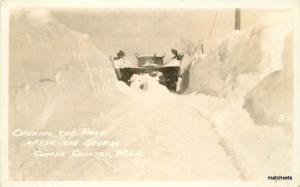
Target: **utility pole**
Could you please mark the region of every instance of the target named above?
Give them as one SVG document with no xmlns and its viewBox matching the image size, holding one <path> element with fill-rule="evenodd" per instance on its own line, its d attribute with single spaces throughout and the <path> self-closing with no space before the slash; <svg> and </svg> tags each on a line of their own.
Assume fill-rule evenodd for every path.
<svg viewBox="0 0 300 187">
<path fill-rule="evenodd" d="M 203 43 L 201 43 L 201 50 L 202 54 L 204 54 L 204 50 Z"/>
<path fill-rule="evenodd" d="M 241 10 L 238 8 L 236 8 L 235 11 L 235 30 L 240 30 L 241 28 Z"/>
</svg>

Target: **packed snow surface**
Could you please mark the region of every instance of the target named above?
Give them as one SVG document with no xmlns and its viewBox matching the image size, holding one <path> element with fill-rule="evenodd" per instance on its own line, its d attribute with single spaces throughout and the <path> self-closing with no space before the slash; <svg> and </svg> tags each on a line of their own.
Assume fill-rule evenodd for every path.
<svg viewBox="0 0 300 187">
<path fill-rule="evenodd" d="M 195 75 L 202 64 L 196 64 L 192 68 L 190 94 L 178 95 L 170 92 L 157 82 L 157 78 L 146 75 L 132 77 L 132 86 L 128 87 L 125 83 L 117 81 L 110 62 L 95 48 L 87 35 L 73 31 L 58 22 L 49 12 L 31 10 L 12 15 L 10 57 L 10 132 L 20 128 L 24 130 L 53 130 L 51 131 L 91 128 L 105 131 L 109 140 L 120 142 L 119 148 L 133 151 L 134 157 L 124 158 L 83 157 L 71 158 L 66 157 L 45 159 L 33 157 L 32 150 L 47 151 L 49 148 L 36 145 L 29 148 L 21 144 L 25 139 L 9 136 L 9 156 L 10 178 L 16 180 L 232 180 L 265 180 L 268 175 L 291 175 L 292 145 L 292 136 L 279 126 L 258 126 L 243 107 L 243 95 L 222 93 L 222 97 L 202 94 L 196 84 Z M 49 147 L 70 152 L 78 149 L 82 152 L 98 152 L 112 150 L 114 146 L 80 148 L 82 147 Z M 241 68 L 231 74 L 236 82 L 255 82 L 258 78 L 251 74 L 238 74 L 245 69 Z M 234 42 L 239 42 L 243 36 L 234 32 L 227 40 L 230 45 L 225 46 L 231 51 Z M 213 90 L 216 94 L 219 90 L 216 84 L 224 80 L 215 79 L 208 83 L 213 86 L 207 93 Z M 235 67 L 239 65 L 232 53 L 229 57 L 224 52 L 220 57 L 236 63 Z M 268 64 L 262 63 L 255 70 L 261 70 Z M 215 76 L 213 69 L 208 69 L 209 76 Z M 232 84 L 230 77 L 223 83 Z M 274 61 L 271 68 L 276 67 L 278 62 Z M 139 89 L 142 84 L 145 84 L 145 89 Z M 263 55 L 265 51 L 255 51 Z M 196 81 L 202 83 L 204 77 Z M 40 21 L 39 16 L 47 18 Z M 52 136 L 56 140 L 62 137 Z M 209 64 L 215 68 L 217 64 Z M 252 65 L 258 62 L 252 61 Z M 222 73 L 225 69 L 216 73 Z M 237 89 L 231 91 L 237 93 Z"/>
</svg>

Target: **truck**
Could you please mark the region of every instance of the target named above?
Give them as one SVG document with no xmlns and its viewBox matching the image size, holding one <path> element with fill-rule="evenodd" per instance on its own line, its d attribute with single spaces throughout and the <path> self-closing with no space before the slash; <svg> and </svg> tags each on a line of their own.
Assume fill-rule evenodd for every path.
<svg viewBox="0 0 300 187">
<path fill-rule="evenodd" d="M 183 55 L 177 53 L 177 51 L 172 49 L 172 53 L 175 55 L 169 61 L 165 62 L 164 59 L 165 55 L 155 55 L 157 54 L 149 55 L 140 55 L 136 54 L 135 56 L 137 59 L 137 67 L 127 67 L 122 66 L 120 67 L 116 65 L 118 60 L 122 60 L 125 55 L 119 55 L 118 54 L 119 58 L 115 58 L 111 60 L 118 80 L 124 82 L 130 86 L 131 84 L 131 77 L 136 74 L 137 75 L 147 74 L 151 76 L 158 76 L 159 74 L 158 82 L 163 85 L 167 87 L 171 92 L 176 92 L 177 88 L 177 82 L 180 75 L 180 67 Z"/>
</svg>

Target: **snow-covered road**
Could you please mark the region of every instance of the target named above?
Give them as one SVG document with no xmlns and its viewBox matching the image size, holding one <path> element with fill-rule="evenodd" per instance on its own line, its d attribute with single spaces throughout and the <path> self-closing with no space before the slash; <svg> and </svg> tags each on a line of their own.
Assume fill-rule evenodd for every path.
<svg viewBox="0 0 300 187">
<path fill-rule="evenodd" d="M 291 138 L 282 129 L 255 125 L 245 110 L 242 110 L 241 103 L 234 99 L 219 98 L 201 95 L 178 95 L 170 92 L 164 87 L 158 84 L 153 84 L 148 91 L 131 88 L 121 82 L 115 82 L 113 91 L 100 93 L 95 95 L 79 95 L 75 93 L 67 95 L 61 90 L 56 93 L 57 97 L 61 99 L 53 104 L 47 102 L 54 99 L 45 99 L 45 105 L 40 113 L 36 113 L 37 123 L 43 121 L 44 127 L 32 126 L 31 129 L 57 131 L 62 129 L 69 130 L 79 130 L 85 128 L 91 128 L 97 130 L 104 130 L 106 135 L 104 138 L 91 138 L 99 141 L 110 140 L 118 142 L 118 146 L 106 147 L 107 146 L 93 147 L 80 146 L 54 147 L 34 146 L 30 149 L 22 144 L 22 139 L 11 137 L 13 162 L 11 169 L 18 169 L 22 172 L 11 175 L 18 179 L 50 180 L 54 179 L 65 180 L 71 180 L 79 178 L 83 180 L 242 180 L 265 179 L 268 174 L 289 174 L 291 162 L 289 160 L 290 150 Z M 34 150 L 49 151 L 63 150 L 68 154 L 76 150 L 83 152 L 120 152 L 120 157 L 107 158 L 90 156 L 41 159 L 34 158 L 32 154 Z M 19 106 L 19 110 L 28 105 L 25 103 Z M 31 101 L 35 103 L 40 99 L 36 97 Z M 82 137 L 80 141 L 86 141 L 89 137 Z M 54 136 L 53 140 L 57 141 L 62 138 Z M 14 124 L 22 124 L 22 121 L 15 121 Z M 13 154 L 21 150 L 24 154 Z M 130 156 L 123 156 L 127 150 Z M 72 103 L 81 103 L 77 107 Z M 271 167 L 274 163 L 278 167 Z M 29 96 L 35 94 L 28 92 Z M 45 161 L 50 164 L 45 165 Z"/>
<path fill-rule="evenodd" d="M 222 140 L 216 132 L 212 123 L 198 110 L 179 96 L 168 92 L 151 93 L 137 91 L 132 100 L 123 106 L 124 110 L 117 114 L 117 125 L 112 130 L 115 136 L 120 137 L 122 142 L 126 142 L 126 147 L 141 150 L 143 154 L 142 158 L 128 160 L 124 161 L 120 160 L 114 171 L 113 176 L 118 178 L 141 179 L 148 180 L 152 179 L 165 180 L 170 180 L 174 179 L 183 180 L 201 179 L 206 180 L 231 180 L 242 179 L 243 175 L 240 170 L 236 165 L 232 156 L 224 147 Z"/>
</svg>

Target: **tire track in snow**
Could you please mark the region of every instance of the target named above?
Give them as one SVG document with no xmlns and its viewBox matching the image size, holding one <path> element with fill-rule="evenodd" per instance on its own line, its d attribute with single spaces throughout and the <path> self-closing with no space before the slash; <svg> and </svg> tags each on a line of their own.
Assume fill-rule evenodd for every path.
<svg viewBox="0 0 300 187">
<path fill-rule="evenodd" d="M 208 117 L 202 113 L 198 107 L 184 100 L 182 100 L 182 101 L 196 110 L 199 115 L 208 121 L 212 129 L 218 138 L 217 142 L 222 148 L 230 160 L 234 168 L 238 171 L 239 175 L 242 180 L 247 180 L 248 178 L 246 175 L 246 173 L 240 163 L 237 158 L 237 154 L 232 150 L 226 140 L 222 135 L 218 133 L 216 126 L 209 117 Z"/>
<path fill-rule="evenodd" d="M 203 114 L 203 113 L 199 108 L 199 107 L 181 98 L 177 98 L 179 97 L 177 95 L 167 94 L 168 98 L 174 101 L 178 102 L 178 99 L 180 99 L 183 103 L 184 104 L 191 107 L 192 108 L 204 119 L 208 122 L 210 127 L 217 138 L 217 143 L 221 148 L 223 150 L 229 161 L 233 167 L 237 171 L 238 175 L 242 180 L 246 180 L 247 178 L 245 174 L 245 172 L 241 166 L 241 165 L 238 160 L 237 157 L 236 153 L 232 150 L 227 142 L 223 136 L 218 133 L 217 129 L 215 125 L 210 118 Z M 134 107 L 135 104 L 141 102 L 138 100 L 144 100 L 139 97 L 133 97 L 133 101 L 131 102 L 126 103 L 124 109 L 126 110 L 129 108 Z M 127 104 L 129 104 L 130 103 L 129 107 Z M 144 93 L 145 94 L 148 92 Z"/>
<path fill-rule="evenodd" d="M 228 155 L 233 165 L 237 170 L 239 172 L 239 176 L 240 176 L 242 180 L 247 180 L 247 177 L 245 173 L 246 173 L 241 166 L 241 165 L 238 160 L 237 157 L 236 153 L 232 150 L 227 142 L 224 137 L 221 136 L 217 131 L 216 127 L 214 123 L 210 121 L 209 125 L 210 124 L 213 130 L 217 136 L 218 138 L 218 143 L 223 149 L 226 154 L 227 155 Z"/>
</svg>

